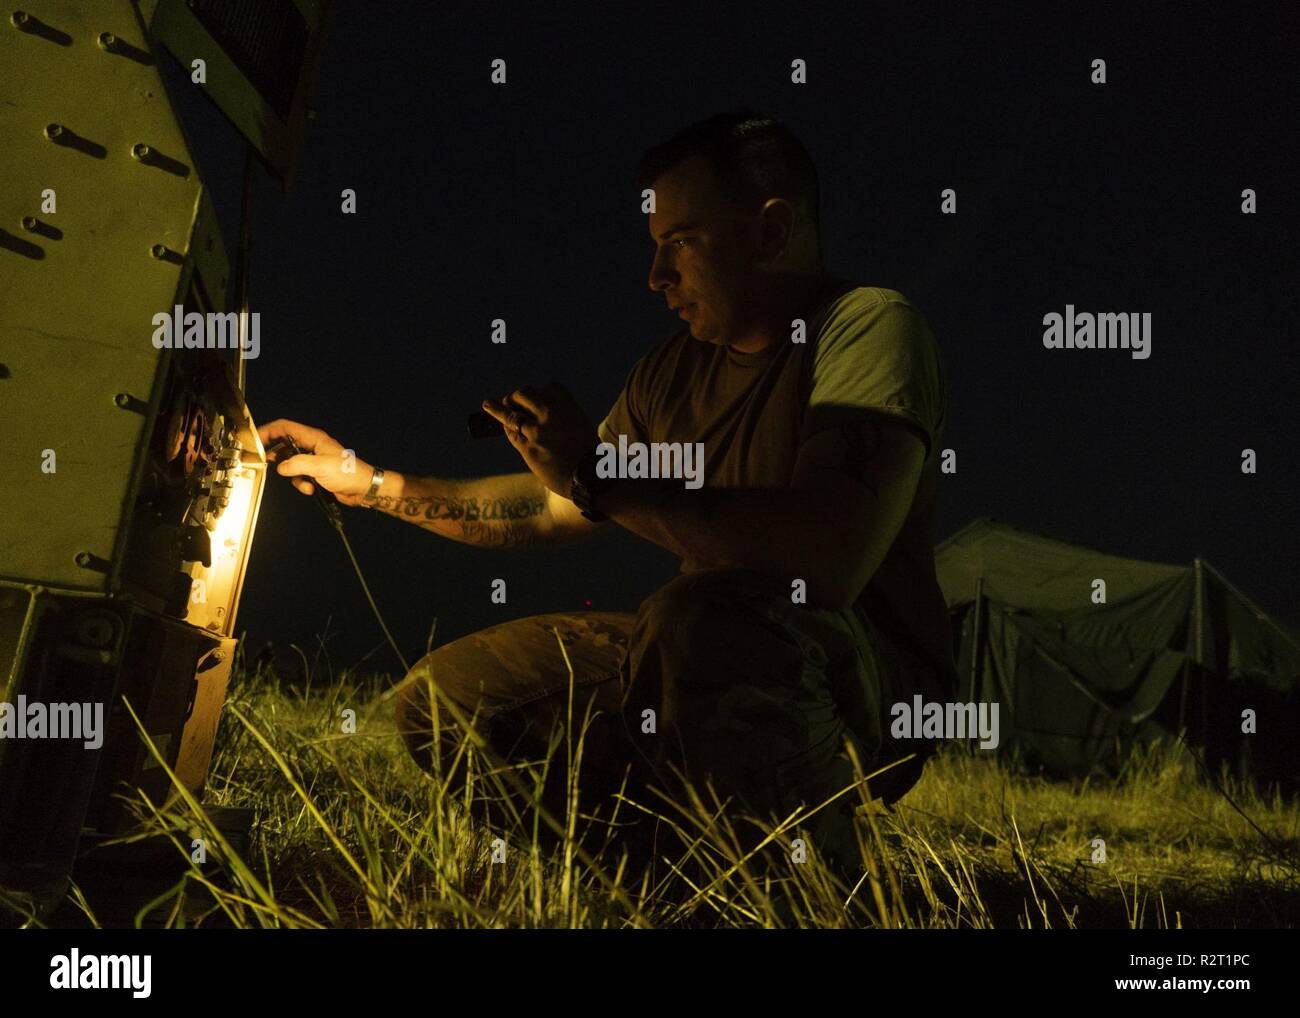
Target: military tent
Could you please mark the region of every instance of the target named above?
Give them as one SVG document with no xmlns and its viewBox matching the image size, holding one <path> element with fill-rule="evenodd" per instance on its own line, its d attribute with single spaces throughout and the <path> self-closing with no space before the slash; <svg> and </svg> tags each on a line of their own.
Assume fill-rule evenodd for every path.
<svg viewBox="0 0 1300 1018">
<path fill-rule="evenodd" d="M 936 566 L 953 627 L 961 700 L 999 702 L 1000 752 L 1012 752 L 1052 775 L 1078 776 L 1099 770 L 1113 772 L 1138 743 L 1184 735 L 1213 772 L 1226 760 L 1235 771 L 1294 790 L 1300 771 L 1300 640 L 1294 628 L 1269 616 L 1200 556 L 1183 566 L 1128 559 L 1028 532 L 987 517 L 972 522 L 936 547 Z"/>
</svg>

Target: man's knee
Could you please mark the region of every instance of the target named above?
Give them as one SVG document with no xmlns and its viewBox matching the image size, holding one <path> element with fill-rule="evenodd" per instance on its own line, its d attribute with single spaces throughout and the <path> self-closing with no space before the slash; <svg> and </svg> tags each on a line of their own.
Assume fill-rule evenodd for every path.
<svg viewBox="0 0 1300 1018">
<path fill-rule="evenodd" d="M 436 650 L 414 664 L 394 692 L 394 716 L 396 727 L 410 754 L 420 767 L 432 773 L 446 772 L 455 757 L 464 757 L 462 745 L 466 735 L 457 721 L 472 722 L 473 709 L 458 704 L 452 710 L 447 702 L 448 697 L 457 697 L 459 691 L 448 684 L 446 675 L 441 675 Z"/>
<path fill-rule="evenodd" d="M 420 766 L 428 771 L 432 765 L 432 738 L 435 727 L 432 707 L 433 699 L 430 670 L 427 656 L 414 665 L 399 684 L 394 695 L 394 713 L 396 727 L 407 747 L 408 751 Z"/>
</svg>

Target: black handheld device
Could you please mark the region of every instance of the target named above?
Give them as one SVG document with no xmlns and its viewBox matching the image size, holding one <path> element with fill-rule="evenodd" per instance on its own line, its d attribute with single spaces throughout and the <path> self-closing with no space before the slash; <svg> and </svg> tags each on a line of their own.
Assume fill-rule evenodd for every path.
<svg viewBox="0 0 1300 1018">
<path fill-rule="evenodd" d="M 333 525 L 338 525 L 341 521 L 339 504 L 332 494 L 328 492 L 317 482 L 309 478 L 313 484 L 315 489 L 313 496 Z M 271 461 L 271 454 L 274 453 L 276 462 L 304 452 L 290 436 L 283 436 L 274 442 L 267 452 L 268 463 Z"/>
<path fill-rule="evenodd" d="M 467 415 L 467 434 L 472 439 L 479 439 L 504 436 L 504 430 L 499 422 L 485 411 L 481 410 Z"/>
<path fill-rule="evenodd" d="M 468 415 L 467 420 L 467 433 L 471 439 L 478 439 L 500 437 L 505 436 L 505 431 L 500 422 L 483 409 Z M 525 419 L 525 423 L 533 420 L 532 416 L 515 404 L 506 403 Z"/>
</svg>

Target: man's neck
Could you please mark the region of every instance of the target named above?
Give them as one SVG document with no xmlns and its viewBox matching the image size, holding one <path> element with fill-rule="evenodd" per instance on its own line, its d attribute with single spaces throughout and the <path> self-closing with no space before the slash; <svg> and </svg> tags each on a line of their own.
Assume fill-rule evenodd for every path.
<svg viewBox="0 0 1300 1018">
<path fill-rule="evenodd" d="M 794 317 L 808 317 L 837 280 L 823 269 L 820 273 L 790 278 L 784 293 L 769 306 L 765 321 L 754 328 L 738 341 L 726 344 L 732 351 L 745 354 L 760 353 L 778 342 L 789 338 L 789 323 Z"/>
</svg>

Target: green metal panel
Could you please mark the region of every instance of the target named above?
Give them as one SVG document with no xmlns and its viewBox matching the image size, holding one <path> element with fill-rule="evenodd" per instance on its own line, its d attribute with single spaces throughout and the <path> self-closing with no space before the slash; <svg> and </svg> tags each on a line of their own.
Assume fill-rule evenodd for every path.
<svg viewBox="0 0 1300 1018">
<path fill-rule="evenodd" d="M 199 210 L 194 224 L 190 247 L 191 258 L 189 263 L 194 275 L 183 278 L 180 294 L 186 293 L 193 278 L 198 277 L 196 288 L 204 299 L 203 311 L 227 309 L 229 303 L 227 298 L 230 281 L 230 264 L 210 194 L 205 187 L 201 195 Z"/>
<path fill-rule="evenodd" d="M 174 304 L 201 199 L 201 184 L 134 7 L 128 0 L 31 0 L 22 6 L 29 18 L 17 27 L 7 12 L 0 26 L 0 208 L 0 445 L 0 577 L 80 590 L 107 590 L 108 574 L 76 564 L 80 552 L 111 562 L 120 548 L 124 518 L 130 508 L 163 355 L 153 344 L 153 316 Z M 58 210 L 42 212 L 42 195 L 52 190 Z M 46 449 L 56 456 L 54 473 L 41 470 Z M 107 48 L 99 40 L 106 31 L 115 39 Z"/>
</svg>

